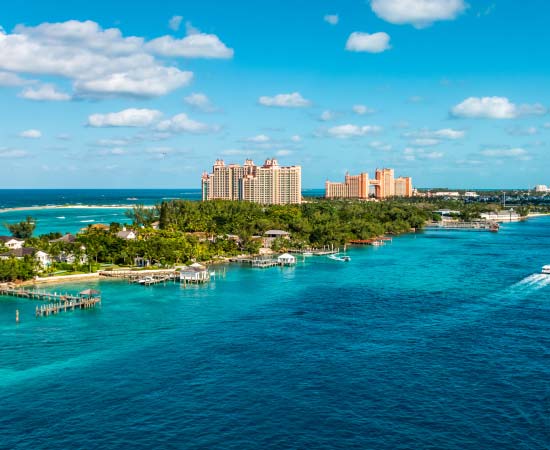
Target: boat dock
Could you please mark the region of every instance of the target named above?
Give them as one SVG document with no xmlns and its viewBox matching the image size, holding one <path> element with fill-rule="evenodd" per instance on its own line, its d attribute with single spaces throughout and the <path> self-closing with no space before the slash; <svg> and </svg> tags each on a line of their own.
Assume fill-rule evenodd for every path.
<svg viewBox="0 0 550 450">
<path fill-rule="evenodd" d="M 497 232 L 500 227 L 498 223 L 490 221 L 473 221 L 469 222 L 447 221 L 443 221 L 441 222 L 431 222 L 425 225 L 424 229 L 429 230 L 452 230 L 475 231 L 484 231 Z"/>
<path fill-rule="evenodd" d="M 375 237 L 377 238 L 363 239 L 357 239 L 351 240 L 350 239 L 349 244 L 354 245 L 375 245 L 373 246 L 384 244 L 389 241 L 390 243 L 393 239 L 389 237 Z"/>
<path fill-rule="evenodd" d="M 69 310 L 82 309 L 87 309 L 92 308 L 101 303 L 101 299 L 100 292 L 90 289 L 81 292 L 77 294 L 50 292 L 34 289 L 24 289 L 16 287 L 2 287 L 0 290 L 0 295 L 24 298 L 31 300 L 50 302 L 50 303 L 36 307 L 36 317 L 41 317 L 56 314 L 62 311 L 64 312 Z"/>
<path fill-rule="evenodd" d="M 99 276 L 102 277 L 120 279 L 127 280 L 130 282 L 136 282 L 147 277 L 151 277 L 158 281 L 156 282 L 162 282 L 173 279 L 177 279 L 179 276 L 179 272 L 174 269 L 168 269 L 164 270 L 160 269 L 158 270 L 105 270 L 99 272 Z"/>
</svg>

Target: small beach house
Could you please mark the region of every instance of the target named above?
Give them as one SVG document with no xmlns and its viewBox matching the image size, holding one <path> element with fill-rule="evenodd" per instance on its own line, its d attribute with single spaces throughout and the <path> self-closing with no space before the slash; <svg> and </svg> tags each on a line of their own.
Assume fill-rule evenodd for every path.
<svg viewBox="0 0 550 450">
<path fill-rule="evenodd" d="M 180 271 L 180 282 L 203 283 L 208 282 L 210 278 L 210 274 L 207 268 L 198 263 L 194 263 L 189 266 L 183 266 Z"/>
<path fill-rule="evenodd" d="M 285 266 L 292 265 L 296 264 L 296 257 L 288 253 L 285 253 L 278 256 L 277 260 L 280 265 Z"/>
<path fill-rule="evenodd" d="M 6 247 L 11 250 L 14 249 L 19 249 L 23 246 L 25 241 L 23 240 L 18 239 L 11 236 L 0 236 L 0 242 Z"/>
</svg>

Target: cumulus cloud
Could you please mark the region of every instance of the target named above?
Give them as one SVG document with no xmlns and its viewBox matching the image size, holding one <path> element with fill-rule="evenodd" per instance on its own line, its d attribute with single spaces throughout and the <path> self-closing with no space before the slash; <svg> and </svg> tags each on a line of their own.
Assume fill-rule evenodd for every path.
<svg viewBox="0 0 550 450">
<path fill-rule="evenodd" d="M 329 110 L 326 110 L 321 113 L 320 118 L 321 121 L 329 121 L 335 118 L 335 114 L 333 112 Z"/>
<path fill-rule="evenodd" d="M 505 158 L 512 158 L 522 160 L 527 160 L 531 159 L 527 151 L 523 148 L 519 147 L 513 148 L 491 148 L 485 149 L 481 151 L 481 155 L 488 157 Z"/>
<path fill-rule="evenodd" d="M 361 115 L 370 114 L 375 112 L 375 110 L 365 105 L 357 104 L 352 107 L 353 112 L 359 115 Z"/>
<path fill-rule="evenodd" d="M 295 92 L 288 94 L 279 94 L 272 97 L 266 96 L 261 96 L 258 101 L 260 105 L 271 107 L 281 107 L 294 108 L 305 107 L 310 106 L 311 102 L 303 97 L 299 92 Z"/>
<path fill-rule="evenodd" d="M 453 20 L 457 18 L 468 6 L 464 0 L 371 0 L 371 9 L 377 16 L 386 21 L 395 24 L 411 24 L 417 28 L 421 28 L 429 26 L 436 21 Z"/>
<path fill-rule="evenodd" d="M 191 119 L 185 113 L 181 113 L 172 117 L 173 118 L 159 122 L 156 127 L 157 131 L 176 133 L 181 133 L 185 132 L 189 133 L 198 134 L 206 133 L 216 131 L 217 127 L 213 126 Z"/>
<path fill-rule="evenodd" d="M 328 14 L 324 16 L 324 21 L 330 24 L 331 25 L 335 25 L 339 23 L 339 16 L 336 14 Z"/>
<path fill-rule="evenodd" d="M 27 129 L 29 130 L 22 131 L 19 135 L 20 137 L 32 139 L 37 139 L 42 137 L 42 134 L 40 130 L 34 129 Z"/>
<path fill-rule="evenodd" d="M 362 126 L 350 124 L 346 124 L 329 128 L 327 132 L 329 136 L 338 138 L 343 139 L 354 137 L 359 137 L 379 132 L 383 129 L 381 127 L 374 125 L 366 125 Z"/>
<path fill-rule="evenodd" d="M 258 135 L 245 139 L 247 142 L 262 143 L 266 143 L 270 141 L 271 139 L 270 137 L 264 134 L 259 134 L 261 135 Z"/>
<path fill-rule="evenodd" d="M 215 112 L 217 109 L 206 95 L 202 93 L 192 93 L 184 98 L 185 103 L 186 103 L 194 108 L 203 112 Z"/>
<path fill-rule="evenodd" d="M 294 136 L 291 136 L 290 140 L 293 142 L 301 142 L 302 139 L 301 136 L 297 135 L 292 135 Z"/>
<path fill-rule="evenodd" d="M 191 34 L 181 39 L 176 39 L 170 36 L 162 36 L 151 41 L 146 44 L 146 48 L 153 53 L 164 56 L 171 57 L 199 58 L 222 59 L 228 59 L 232 58 L 234 54 L 234 50 L 226 46 L 216 35 L 201 33 Z"/>
<path fill-rule="evenodd" d="M 390 37 L 386 32 L 379 32 L 371 34 L 362 32 L 354 32 L 350 34 L 346 43 L 345 49 L 349 51 L 375 53 L 380 53 L 391 48 L 389 43 Z"/>
<path fill-rule="evenodd" d="M 115 113 L 99 114 L 93 114 L 88 117 L 88 125 L 92 127 L 146 127 L 151 125 L 161 117 L 162 113 L 158 110 L 129 108 Z"/>
<path fill-rule="evenodd" d="M 508 98 L 494 96 L 492 97 L 470 97 L 466 99 L 452 108 L 451 113 L 454 117 L 471 118 L 510 119 L 516 118 L 521 115 L 541 115 L 546 113 L 546 109 L 543 105 L 537 104 L 527 105 L 529 104 L 519 105 L 519 106 L 511 102 Z"/>
<path fill-rule="evenodd" d="M 385 151 L 391 151 L 392 149 L 392 145 L 390 144 L 379 141 L 373 141 L 369 143 L 369 145 L 370 147 L 376 150 Z"/>
<path fill-rule="evenodd" d="M 17 25 L 12 33 L 0 33 L 0 70 L 16 74 L 31 74 L 68 79 L 72 82 L 75 95 L 99 97 L 110 96 L 123 96 L 154 97 L 164 95 L 176 89 L 189 84 L 193 76 L 192 72 L 182 70 L 156 58 L 156 55 L 175 57 L 202 58 L 232 58 L 233 50 L 226 47 L 216 35 L 200 33 L 189 35 L 181 39 L 164 36 L 147 42 L 144 38 L 133 36 L 125 37 L 118 28 L 103 29 L 95 22 L 70 20 L 62 23 L 45 23 L 32 27 Z"/>
<path fill-rule="evenodd" d="M 404 158 L 409 161 L 414 161 L 418 159 L 422 160 L 439 159 L 443 157 L 445 153 L 438 151 L 427 151 L 422 148 L 413 148 L 409 147 L 404 149 Z"/>
<path fill-rule="evenodd" d="M 178 31 L 181 25 L 183 18 L 182 16 L 176 15 L 170 19 L 168 24 L 169 28 L 173 30 L 174 31 Z"/>
<path fill-rule="evenodd" d="M 57 90 L 55 86 L 51 84 L 44 84 L 36 88 L 30 87 L 24 89 L 19 95 L 22 98 L 30 100 L 39 101 L 67 101 L 71 99 L 71 96 L 63 92 Z"/>
<path fill-rule="evenodd" d="M 404 137 L 420 139 L 440 139 L 455 140 L 460 139 L 465 137 L 466 133 L 464 130 L 460 130 L 449 128 L 445 128 L 443 129 L 434 130 L 424 129 L 407 132 L 403 134 Z"/>
<path fill-rule="evenodd" d="M 285 149 L 281 149 L 276 152 L 276 156 L 287 156 L 292 154 L 293 152 L 291 150 Z"/>
<path fill-rule="evenodd" d="M 0 72 L 0 87 L 15 87 L 24 85 L 29 83 L 29 81 L 24 79 L 20 77 L 16 74 L 8 72 Z"/>
</svg>

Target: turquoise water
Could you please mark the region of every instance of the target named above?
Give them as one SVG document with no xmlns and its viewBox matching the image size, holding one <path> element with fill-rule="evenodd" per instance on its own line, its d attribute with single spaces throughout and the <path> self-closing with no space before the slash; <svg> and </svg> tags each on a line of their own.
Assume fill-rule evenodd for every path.
<svg viewBox="0 0 550 450">
<path fill-rule="evenodd" d="M 503 226 L 499 233 L 471 232 L 430 232 L 400 237 L 385 247 L 350 249 L 351 263 L 342 263 L 314 256 L 292 268 L 254 269 L 234 266 L 208 286 L 185 288 L 172 284 L 147 288 L 113 281 L 62 286 L 69 292 L 92 285 L 103 292 L 102 308 L 34 319 L 35 301 L 2 297 L 0 307 L 0 447 L 25 449 L 168 448 L 210 449 L 351 448 L 402 449 L 546 449 L 550 447 L 550 278 L 539 274 L 541 266 L 550 263 L 550 218 L 542 218 Z M 15 310 L 21 310 L 21 324 L 14 325 Z"/>
<path fill-rule="evenodd" d="M 6 223 L 15 223 L 25 219 L 29 215 L 35 219 L 36 223 L 35 235 L 45 234 L 51 232 L 76 233 L 82 228 L 94 223 L 102 223 L 109 224 L 113 222 L 126 223 L 130 222 L 125 215 L 128 205 L 140 204 L 151 205 L 174 199 L 201 200 L 201 189 L 116 189 L 112 190 L 98 189 L 43 189 L 25 190 L 21 189 L 7 190 L 0 190 L 0 235 L 8 233 L 2 225 Z M 42 207 L 67 204 L 74 205 L 85 205 L 106 206 L 121 205 L 121 208 L 62 208 L 34 209 L 10 211 L 1 211 L 9 208 Z M 324 195 L 324 191 L 319 189 L 303 190 L 303 195 L 311 197 Z"/>
</svg>

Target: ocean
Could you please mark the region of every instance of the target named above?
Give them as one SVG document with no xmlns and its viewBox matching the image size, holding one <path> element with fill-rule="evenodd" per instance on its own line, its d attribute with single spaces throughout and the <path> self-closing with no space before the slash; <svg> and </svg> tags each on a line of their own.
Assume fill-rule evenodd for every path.
<svg viewBox="0 0 550 450">
<path fill-rule="evenodd" d="M 0 189 L 0 235 L 8 233 L 3 224 L 19 222 L 30 215 L 35 221 L 36 225 L 35 236 L 52 232 L 75 233 L 93 223 L 100 223 L 109 224 L 113 222 L 126 223 L 130 222 L 125 213 L 131 205 L 143 204 L 148 206 L 175 199 L 182 199 L 196 201 L 201 200 L 201 189 L 116 189 L 112 190 L 102 189 Z M 325 195 L 323 189 L 309 189 L 302 192 L 305 197 L 317 197 Z M 71 208 L 58 208 L 65 205 L 71 205 Z"/>
<path fill-rule="evenodd" d="M 102 290 L 102 307 L 37 319 L 34 315 L 35 301 L 0 297 L 0 447 L 8 449 L 144 449 L 155 448 L 214 449 L 550 449 L 550 277 L 540 274 L 541 265 L 550 264 L 550 218 L 544 217 L 521 223 L 505 223 L 499 233 L 432 231 L 398 237 L 386 246 L 350 249 L 351 262 L 343 263 L 320 257 L 301 259 L 295 267 L 263 269 L 236 266 L 218 267 L 219 275 L 210 285 L 184 288 L 176 284 L 143 287 L 115 281 L 101 281 L 48 287 L 52 290 L 76 291 L 90 286 Z M 21 324 L 15 325 L 15 309 L 21 311 Z"/>
</svg>

